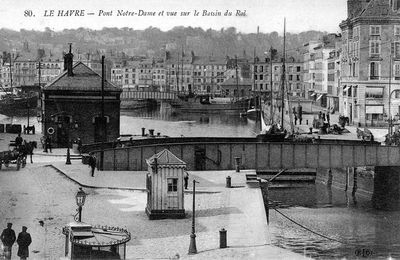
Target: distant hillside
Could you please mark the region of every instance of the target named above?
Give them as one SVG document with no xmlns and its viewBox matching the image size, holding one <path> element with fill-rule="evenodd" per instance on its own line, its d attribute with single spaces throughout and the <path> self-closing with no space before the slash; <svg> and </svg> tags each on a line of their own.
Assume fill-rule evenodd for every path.
<svg viewBox="0 0 400 260">
<path fill-rule="evenodd" d="M 101 30 L 93 30 L 85 28 L 71 29 L 66 29 L 62 31 L 53 31 L 47 27 L 44 31 L 25 30 L 15 31 L 7 29 L 0 29 L 0 51 L 22 50 L 24 41 L 29 43 L 29 49 L 34 50 L 38 48 L 43 48 L 46 50 L 51 50 L 53 54 L 58 55 L 64 50 L 67 50 L 67 43 L 72 42 L 74 50 L 83 52 L 101 50 L 99 51 L 106 52 L 122 51 L 129 55 L 151 55 L 162 56 L 164 52 L 165 48 L 179 50 L 183 47 L 185 52 L 194 51 L 195 55 L 235 56 L 233 55 L 253 57 L 254 48 L 256 48 L 257 55 L 261 56 L 271 45 L 280 52 L 282 51 L 283 37 L 276 32 L 255 34 L 257 33 L 244 34 L 237 32 L 236 28 L 232 27 L 225 29 L 218 30 L 187 27 L 180 26 L 164 32 L 159 29 L 154 27 L 150 27 L 144 30 L 135 30 L 131 28 L 104 28 Z M 297 34 L 287 33 L 287 44 L 288 56 L 300 57 L 300 54 L 295 52 L 308 41 L 320 39 L 327 32 L 313 31 L 308 31 Z"/>
</svg>

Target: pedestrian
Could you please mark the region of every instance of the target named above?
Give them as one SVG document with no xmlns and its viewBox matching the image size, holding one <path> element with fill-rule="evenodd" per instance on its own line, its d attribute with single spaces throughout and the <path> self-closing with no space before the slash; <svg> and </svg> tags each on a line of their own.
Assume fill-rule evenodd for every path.
<svg viewBox="0 0 400 260">
<path fill-rule="evenodd" d="M 322 119 L 322 112 L 320 110 L 319 113 L 318 118 L 321 119 Z"/>
<path fill-rule="evenodd" d="M 12 223 L 7 223 L 7 228 L 3 230 L 0 237 L 3 244 L 4 250 L 3 252 L 6 259 L 11 259 L 11 252 L 12 246 L 14 243 L 16 239 L 16 236 L 14 231 L 12 228 Z"/>
<path fill-rule="evenodd" d="M 52 153 L 52 143 L 51 145 L 52 141 L 51 138 L 48 134 L 45 141 L 46 146 L 46 150 L 47 150 L 51 151 L 49 152 Z"/>
<path fill-rule="evenodd" d="M 330 116 L 328 112 L 326 115 L 327 122 L 330 127 Z"/>
<path fill-rule="evenodd" d="M 303 124 L 302 123 L 302 116 L 299 116 L 299 125 Z"/>
<path fill-rule="evenodd" d="M 297 121 L 298 119 L 295 113 L 294 118 L 294 124 L 297 125 Z"/>
<path fill-rule="evenodd" d="M 322 113 L 322 118 L 324 123 L 326 119 L 325 114 L 326 113 Z"/>
<path fill-rule="evenodd" d="M 18 135 L 15 139 L 15 147 L 18 148 L 22 145 L 23 141 L 23 138 L 22 138 L 20 133 L 18 133 Z"/>
<path fill-rule="evenodd" d="M 30 234 L 27 231 L 26 233 L 27 227 L 25 226 L 22 227 L 22 232 L 19 233 L 17 240 L 18 247 L 18 251 L 17 255 L 19 256 L 21 260 L 24 260 L 28 258 L 29 256 L 29 248 L 28 248 L 32 241 Z"/>
<path fill-rule="evenodd" d="M 82 145 L 82 141 L 78 136 L 77 140 L 78 148 L 79 153 L 81 154 Z"/>
<path fill-rule="evenodd" d="M 94 177 L 94 173 L 96 165 L 96 156 L 95 158 L 94 154 L 90 154 L 88 163 L 89 165 L 90 168 L 91 166 L 91 176 Z"/>
<path fill-rule="evenodd" d="M 184 185 L 185 189 L 188 189 L 188 186 L 189 176 L 187 171 L 185 171 L 184 176 Z"/>
</svg>

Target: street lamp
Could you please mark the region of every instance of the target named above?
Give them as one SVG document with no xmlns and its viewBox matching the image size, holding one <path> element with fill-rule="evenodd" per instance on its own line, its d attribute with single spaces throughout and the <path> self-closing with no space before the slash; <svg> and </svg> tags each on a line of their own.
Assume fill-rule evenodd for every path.
<svg viewBox="0 0 400 260">
<path fill-rule="evenodd" d="M 391 91 L 389 95 L 389 101 L 388 99 L 389 104 L 388 111 L 388 126 L 389 124 L 388 134 L 390 135 L 392 134 L 392 130 L 393 122 L 391 114 L 391 98 L 393 93 L 399 91 L 400 89 L 395 89 Z"/>
<path fill-rule="evenodd" d="M 76 199 L 76 203 L 78 207 L 78 221 L 81 222 L 82 206 L 84 205 L 86 197 L 86 193 L 82 190 L 82 187 L 80 187 L 78 192 L 77 193 L 75 197 Z"/>
<path fill-rule="evenodd" d="M 197 180 L 193 180 L 193 204 L 192 221 L 192 232 L 190 236 L 190 243 L 189 250 L 188 254 L 197 254 L 196 242 L 195 227 L 195 184 L 199 182 L 195 181 Z"/>
</svg>

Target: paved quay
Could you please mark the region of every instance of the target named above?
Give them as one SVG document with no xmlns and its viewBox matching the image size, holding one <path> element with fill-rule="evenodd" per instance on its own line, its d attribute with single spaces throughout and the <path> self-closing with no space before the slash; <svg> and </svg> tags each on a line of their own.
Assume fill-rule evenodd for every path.
<svg viewBox="0 0 400 260">
<path fill-rule="evenodd" d="M 158 222 L 174 223 L 179 230 L 180 225 L 186 225 L 190 228 L 192 207 L 192 183 L 193 179 L 199 182 L 196 186 L 196 194 L 200 192 L 196 198 L 196 238 L 198 254 L 194 255 L 188 255 L 191 228 L 182 233 L 176 235 L 137 239 L 133 238 L 131 242 L 127 244 L 127 259 L 208 259 L 212 258 L 219 259 L 301 259 L 302 256 L 272 245 L 266 222 L 266 217 L 260 189 L 247 188 L 245 175 L 255 171 L 248 170 L 239 172 L 231 171 L 189 171 L 189 188 L 185 194 L 185 207 L 188 217 L 182 220 L 145 220 L 151 223 Z M 77 160 L 68 165 L 61 161 L 50 164 L 61 173 L 80 185 L 95 188 L 104 188 L 140 191 L 145 190 L 145 172 L 121 171 L 95 171 L 95 177 L 91 177 L 89 167 Z M 219 249 L 219 231 L 222 227 L 227 230 L 228 248 Z M 225 188 L 227 175 L 231 177 L 233 188 Z M 141 201 L 142 205 L 144 210 L 145 201 Z"/>
</svg>

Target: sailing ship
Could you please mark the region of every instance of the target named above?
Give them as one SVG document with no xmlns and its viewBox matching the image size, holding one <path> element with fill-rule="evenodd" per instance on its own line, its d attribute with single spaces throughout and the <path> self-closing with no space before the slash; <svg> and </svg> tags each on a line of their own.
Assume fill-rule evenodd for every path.
<svg viewBox="0 0 400 260">
<path fill-rule="evenodd" d="M 36 93 L 24 94 L 14 94 L 8 93 L 2 96 L 1 95 L 0 104 L 0 114 L 13 116 L 11 115 L 22 115 L 27 113 L 31 113 L 36 114 L 35 109 L 37 108 L 38 100 L 38 96 Z"/>
<path fill-rule="evenodd" d="M 246 98 L 235 100 L 233 98 L 225 97 L 215 97 L 210 94 L 201 94 L 197 95 L 191 94 L 193 95 L 178 96 L 178 100 L 171 102 L 171 106 L 177 108 L 183 112 L 211 113 L 233 113 L 238 114 L 246 110 L 248 106 L 248 99 Z"/>
<path fill-rule="evenodd" d="M 284 111 L 285 111 L 284 107 L 285 85 L 285 68 L 286 46 L 286 18 L 284 24 L 284 33 L 283 54 L 282 77 L 281 108 L 281 116 L 280 125 L 274 123 L 273 99 L 273 95 L 272 84 L 271 85 L 271 92 L 270 113 L 271 111 L 270 125 L 266 125 L 261 107 L 261 102 L 259 102 L 260 108 L 260 117 L 261 132 L 257 136 L 257 138 L 264 142 L 273 141 L 281 142 L 285 141 L 287 135 L 287 131 L 284 127 Z M 290 106 L 290 101 L 289 104 L 289 114 L 291 127 L 293 132 L 293 128 Z M 271 56 L 271 63 L 272 61 L 272 54 Z M 272 47 L 271 50 L 272 53 Z"/>
</svg>

